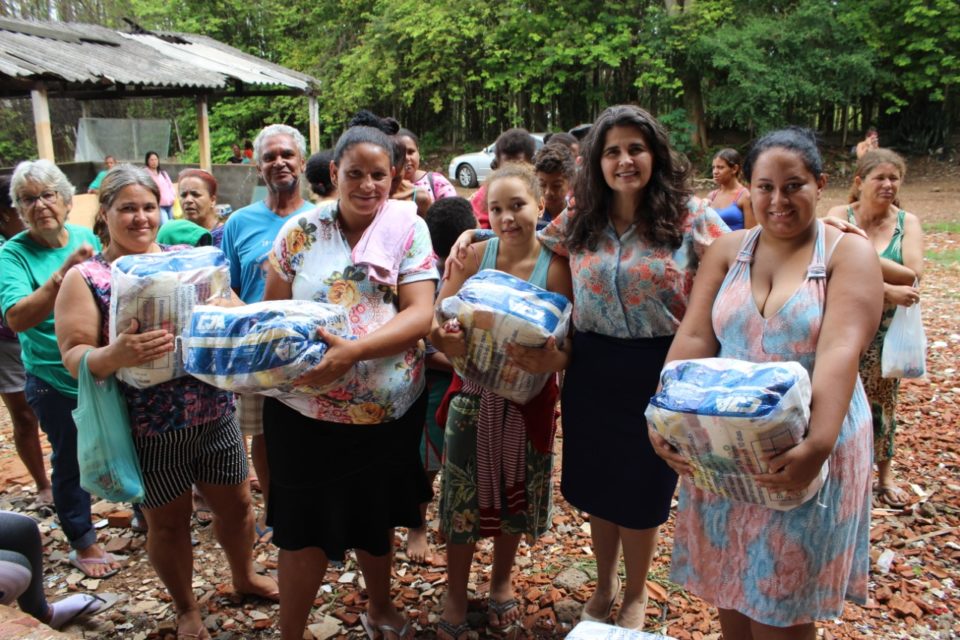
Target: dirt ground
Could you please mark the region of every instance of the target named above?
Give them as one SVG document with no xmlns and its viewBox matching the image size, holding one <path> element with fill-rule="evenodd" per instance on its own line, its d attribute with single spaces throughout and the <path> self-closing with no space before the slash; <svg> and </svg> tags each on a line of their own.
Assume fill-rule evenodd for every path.
<svg viewBox="0 0 960 640">
<path fill-rule="evenodd" d="M 927 261 L 922 303 L 929 345 L 927 378 L 902 384 L 895 472 L 914 500 L 906 511 L 873 509 L 871 599 L 865 607 L 848 603 L 842 618 L 821 624 L 821 638 L 960 638 L 960 478 L 960 375 L 960 263 L 960 167 L 922 160 L 914 161 L 900 197 L 906 209 L 918 215 L 925 225 Z M 143 536 L 123 528 L 101 527 L 100 540 L 122 550 L 126 558 L 123 572 L 104 581 L 87 580 L 64 561 L 69 550 L 55 517 L 34 510 L 34 487 L 15 454 L 8 413 L 0 410 L 0 508 L 28 512 L 39 520 L 45 543 L 45 590 L 53 601 L 72 591 L 111 592 L 124 596 L 111 611 L 67 630 L 72 637 L 142 639 L 173 637 L 173 605 L 146 559 Z M 533 546 L 521 545 L 515 586 L 524 612 L 522 637 L 559 638 L 568 633 L 592 587 L 595 571 L 587 521 L 569 507 L 556 489 L 555 528 Z M 213 637 L 225 640 L 244 638 L 277 638 L 277 606 L 232 596 L 226 564 L 209 528 L 195 527 L 195 589 Z M 673 524 L 667 523 L 651 575 L 647 630 L 682 639 L 717 640 L 720 631 L 714 610 L 667 580 Z M 397 532 L 395 601 L 415 622 L 417 638 L 432 638 L 446 588 L 442 546 L 431 565 L 412 565 L 403 553 L 404 531 Z M 364 638 L 357 620 L 365 600 L 355 562 L 349 559 L 343 567 L 329 572 L 310 621 L 316 638 Z M 469 620 L 476 638 L 489 637 L 483 625 L 492 549 L 488 543 L 480 546 L 471 579 L 473 599 Z M 259 568 L 275 573 L 276 548 L 261 543 L 254 552 Z M 845 202 L 846 186 L 834 185 L 827 188 L 820 210 Z M 96 503 L 95 520 L 122 506 Z"/>
</svg>

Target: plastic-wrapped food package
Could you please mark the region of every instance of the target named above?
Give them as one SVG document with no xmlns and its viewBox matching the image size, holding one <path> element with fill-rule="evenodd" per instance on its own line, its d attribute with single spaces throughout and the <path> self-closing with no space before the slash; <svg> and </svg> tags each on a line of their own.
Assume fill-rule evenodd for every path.
<svg viewBox="0 0 960 640">
<path fill-rule="evenodd" d="M 577 624 L 566 637 L 567 640 L 674 640 L 669 636 L 639 631 L 602 623 L 588 621 L 584 621 Z"/>
<path fill-rule="evenodd" d="M 317 330 L 320 326 L 334 334 L 349 338 L 350 333 L 346 311 L 342 306 L 303 300 L 276 300 L 235 307 L 197 305 L 181 337 L 185 370 L 191 375 L 214 386 L 235 392 L 280 395 L 288 393 L 316 395 L 342 384 L 341 379 L 324 388 L 294 387 L 292 380 L 319 364 L 328 347 L 319 339 Z"/>
<path fill-rule="evenodd" d="M 781 453 L 800 442 L 805 436 L 810 419 L 811 385 L 807 370 L 797 362 L 752 363 L 723 357 L 675 361 L 666 365 L 661 375 L 661 391 L 652 397 L 645 413 L 648 423 L 691 462 L 694 484 L 702 489 L 736 500 L 762 505 L 779 510 L 790 510 L 812 498 L 819 490 L 826 478 L 828 469 L 826 461 L 817 477 L 804 491 L 774 492 L 757 486 L 752 474 L 766 473 L 767 465 L 762 456 Z"/>
<path fill-rule="evenodd" d="M 561 344 L 567 334 L 572 306 L 566 296 L 548 291 L 501 271 L 486 269 L 467 279 L 456 296 L 442 300 L 438 313 L 440 322 L 454 318 L 465 333 L 467 355 L 451 359 L 455 370 L 460 376 L 512 401 L 523 404 L 534 398 L 542 389 L 552 374 L 531 374 L 513 365 L 507 357 L 506 344 L 513 343 L 527 347 L 542 347 L 551 335 Z"/>
<path fill-rule="evenodd" d="M 111 296 L 109 336 L 111 344 L 134 318 L 139 321 L 139 332 L 165 329 L 178 336 L 187 322 L 195 304 L 204 302 L 213 297 L 230 297 L 230 282 L 228 261 L 220 249 L 213 247 L 200 247 L 166 252 L 123 256 L 114 262 L 111 269 Z M 138 366 L 119 369 L 116 374 L 120 380 L 136 388 L 146 388 L 185 375 L 178 343 L 174 351 L 158 359 Z"/>
</svg>

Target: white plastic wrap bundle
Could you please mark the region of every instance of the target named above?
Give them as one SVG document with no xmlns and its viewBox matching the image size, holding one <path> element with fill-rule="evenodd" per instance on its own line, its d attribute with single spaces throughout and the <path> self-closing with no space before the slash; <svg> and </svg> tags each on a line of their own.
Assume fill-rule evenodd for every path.
<svg viewBox="0 0 960 640">
<path fill-rule="evenodd" d="M 542 389 L 552 374 L 531 374 L 513 365 L 507 357 L 506 344 L 513 343 L 527 347 L 542 347 L 551 335 L 561 345 L 567 333 L 572 306 L 565 296 L 545 290 L 504 272 L 486 269 L 467 279 L 456 296 L 443 299 L 438 312 L 440 322 L 455 318 L 464 332 L 467 345 L 467 355 L 451 359 L 454 368 L 460 376 L 512 401 L 523 404 L 534 398 Z"/>
<path fill-rule="evenodd" d="M 230 285 L 228 262 L 220 249 L 213 247 L 200 247 L 168 252 L 124 256 L 114 262 L 111 271 L 111 296 L 109 338 L 111 343 L 127 328 L 133 319 L 138 320 L 140 333 L 163 328 L 178 336 L 186 323 L 195 304 L 204 302 L 212 297 L 229 297 Z M 185 375 L 182 363 L 179 343 L 176 350 L 158 359 L 139 366 L 119 369 L 116 374 L 120 380 L 137 388 L 146 388 Z"/>
<path fill-rule="evenodd" d="M 797 362 L 752 363 L 724 357 L 675 361 L 666 365 L 661 375 L 662 390 L 652 397 L 645 413 L 649 425 L 670 442 L 692 464 L 694 484 L 704 490 L 739 501 L 763 505 L 778 510 L 790 510 L 812 498 L 825 482 L 828 468 L 825 462 L 817 478 L 804 490 L 793 492 L 772 492 L 757 486 L 752 474 L 766 473 L 767 467 L 761 456 L 781 453 L 800 442 L 806 434 L 810 418 L 811 384 L 806 370 Z"/>
<path fill-rule="evenodd" d="M 334 334 L 349 338 L 348 318 L 343 306 L 302 300 L 274 300 L 236 307 L 200 305 L 195 308 L 181 338 L 185 370 L 191 375 L 214 386 L 235 392 L 277 395 L 288 393 L 315 395 L 341 384 L 340 379 L 324 389 L 309 387 L 294 387 L 292 380 L 319 364 L 328 347 L 318 338 L 317 328 L 322 327 Z"/>
<path fill-rule="evenodd" d="M 566 637 L 567 640 L 675 640 L 671 637 L 659 634 L 654 634 L 596 622 L 586 621 L 577 624 Z"/>
</svg>

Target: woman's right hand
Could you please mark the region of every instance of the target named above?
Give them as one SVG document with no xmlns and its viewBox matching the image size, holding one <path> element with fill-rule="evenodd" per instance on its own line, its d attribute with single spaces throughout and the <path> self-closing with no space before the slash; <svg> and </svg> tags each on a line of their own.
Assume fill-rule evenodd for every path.
<svg viewBox="0 0 960 640">
<path fill-rule="evenodd" d="M 467 347 L 465 338 L 465 334 L 455 319 L 451 319 L 446 321 L 438 328 L 433 331 L 430 338 L 432 345 L 449 358 L 464 356 L 467 352 Z"/>
<path fill-rule="evenodd" d="M 909 307 L 920 301 L 920 293 L 918 288 L 908 285 L 894 285 L 886 284 L 884 288 L 884 296 L 885 302 L 900 306 Z"/>
<path fill-rule="evenodd" d="M 444 269 L 444 273 L 450 273 L 454 264 L 460 269 L 464 269 L 464 262 L 468 255 L 469 248 L 473 242 L 473 238 L 475 230 L 471 229 L 461 233 L 451 248 L 448 257 L 445 262 Z"/>
<path fill-rule="evenodd" d="M 139 333 L 139 320 L 133 319 L 125 331 L 117 335 L 117 340 L 107 347 L 111 352 L 112 359 L 117 369 L 121 368 L 138 366 L 155 360 L 174 350 L 174 335 L 168 331 L 162 329 Z"/>
<path fill-rule="evenodd" d="M 692 476 L 692 468 L 686 459 L 680 455 L 678 451 L 664 438 L 657 432 L 653 428 L 648 426 L 648 433 L 651 444 L 655 452 L 679 475 L 684 476 Z"/>
</svg>

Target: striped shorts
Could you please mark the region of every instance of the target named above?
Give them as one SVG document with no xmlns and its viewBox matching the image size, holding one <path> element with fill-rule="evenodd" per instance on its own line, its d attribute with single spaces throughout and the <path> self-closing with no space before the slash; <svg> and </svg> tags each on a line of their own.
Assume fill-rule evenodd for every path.
<svg viewBox="0 0 960 640">
<path fill-rule="evenodd" d="M 247 458 L 243 447 L 242 438 L 235 414 L 231 412 L 215 421 L 151 436 L 134 438 L 145 486 L 145 498 L 143 504 L 145 508 L 155 508 L 168 504 L 189 490 L 193 484 L 235 485 L 246 481 L 248 474 Z"/>
</svg>

